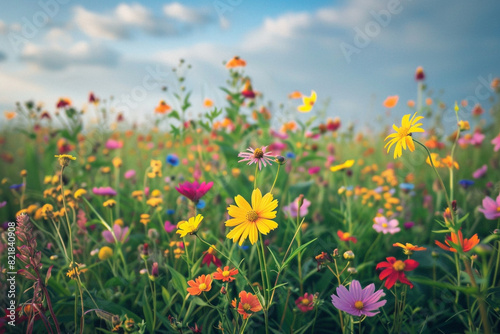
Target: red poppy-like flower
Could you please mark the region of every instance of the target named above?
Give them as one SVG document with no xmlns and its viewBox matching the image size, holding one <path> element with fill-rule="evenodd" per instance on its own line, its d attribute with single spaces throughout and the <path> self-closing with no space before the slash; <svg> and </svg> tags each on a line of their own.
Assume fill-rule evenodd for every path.
<svg viewBox="0 0 500 334">
<path fill-rule="evenodd" d="M 257 297 L 254 295 L 245 291 L 241 291 L 239 295 L 240 301 L 237 307 L 237 303 L 236 299 L 233 300 L 231 304 L 234 308 L 238 307 L 237 308 L 237 312 L 243 316 L 243 319 L 246 319 L 254 313 L 262 310 L 262 307 Z"/>
<path fill-rule="evenodd" d="M 238 269 L 232 268 L 234 269 L 229 269 L 229 266 L 225 266 L 223 271 L 220 267 L 217 268 L 217 272 L 216 272 L 212 274 L 213 278 L 217 280 L 221 280 L 224 282 L 231 282 L 235 280 L 233 276 L 238 274 Z"/>
<path fill-rule="evenodd" d="M 245 98 L 255 98 L 256 95 L 254 91 L 253 90 L 250 79 L 246 79 L 244 87 L 241 93 Z"/>
<path fill-rule="evenodd" d="M 178 192 L 186 197 L 195 203 L 198 203 L 201 198 L 212 188 L 214 182 L 208 182 L 210 183 L 202 182 L 200 185 L 197 181 L 191 182 L 186 181 L 175 188 Z"/>
<path fill-rule="evenodd" d="M 295 302 L 300 311 L 305 313 L 314 309 L 314 302 L 313 304 L 314 299 L 314 295 L 305 292 L 304 296 L 299 297 Z"/>
<path fill-rule="evenodd" d="M 382 262 L 376 265 L 376 269 L 385 268 L 379 275 L 379 279 L 383 280 L 386 279 L 385 283 L 385 287 L 389 289 L 398 281 L 404 284 L 406 284 L 413 288 L 413 284 L 407 279 L 404 272 L 407 271 L 411 271 L 417 268 L 420 265 L 417 261 L 409 259 L 403 261 L 401 260 L 397 260 L 393 257 L 386 257 L 387 262 Z"/>
<path fill-rule="evenodd" d="M 337 234 L 338 236 L 342 241 L 347 241 L 345 242 L 352 241 L 354 243 L 358 242 L 357 241 L 357 238 L 353 237 L 350 233 L 341 231 L 342 230 L 338 230 Z"/>
<path fill-rule="evenodd" d="M 480 241 L 476 233 L 469 239 L 466 238 L 464 239 L 461 231 L 459 229 L 458 233 L 451 233 L 451 236 L 446 236 L 445 241 L 446 245 L 436 240 L 435 243 L 441 248 L 448 251 L 455 252 L 456 254 L 457 250 L 452 245 L 457 245 L 464 251 L 462 252 L 467 252 L 474 248 Z"/>
<path fill-rule="evenodd" d="M 57 103 L 56 106 L 58 108 L 64 108 L 70 106 L 71 106 L 71 100 L 67 98 L 60 98 Z"/>
<path fill-rule="evenodd" d="M 206 264 L 208 268 L 212 262 L 215 266 L 218 267 L 222 266 L 222 263 L 220 259 L 215 256 L 216 251 L 215 246 L 212 245 L 208 250 L 203 252 L 204 255 L 203 258 L 201 265 L 202 267 L 204 263 L 205 264 Z"/>
</svg>

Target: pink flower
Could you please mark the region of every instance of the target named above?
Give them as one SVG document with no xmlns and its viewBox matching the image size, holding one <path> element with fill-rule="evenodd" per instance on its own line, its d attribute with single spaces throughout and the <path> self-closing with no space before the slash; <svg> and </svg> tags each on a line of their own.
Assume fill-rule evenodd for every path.
<svg viewBox="0 0 500 334">
<path fill-rule="evenodd" d="M 133 178 L 136 174 L 136 171 L 134 170 L 129 170 L 124 173 L 124 177 L 127 179 Z"/>
<path fill-rule="evenodd" d="M 299 197 L 297 197 L 294 201 L 287 206 L 283 207 L 283 210 L 285 214 L 293 218 L 296 218 L 298 214 L 302 217 L 306 216 L 308 213 L 308 207 L 310 206 L 311 202 L 304 198 L 303 201 L 302 205 L 300 208 L 300 212 L 298 212 L 298 205 Z"/>
<path fill-rule="evenodd" d="M 382 289 L 375 292 L 375 285 L 373 283 L 362 289 L 358 280 L 352 280 L 348 291 L 345 286 L 341 285 L 336 289 L 337 295 L 331 295 L 333 305 L 338 309 L 355 316 L 361 316 L 363 315 L 369 317 L 373 316 L 379 313 L 378 309 L 386 304 L 386 300 L 378 300 L 385 295 Z"/>
<path fill-rule="evenodd" d="M 485 215 L 486 219 L 493 220 L 500 218 L 500 193 L 496 199 L 496 201 L 489 197 L 485 197 L 482 202 L 483 207 L 478 210 L 483 213 Z"/>
<path fill-rule="evenodd" d="M 297 307 L 298 307 L 301 312 L 305 313 L 314 309 L 314 305 L 313 300 L 314 302 L 314 295 L 305 292 L 304 296 L 299 297 L 295 302 Z"/>
<path fill-rule="evenodd" d="M 316 167 L 312 167 L 308 169 L 308 173 L 311 175 L 313 175 L 319 173 L 321 169 L 319 166 L 314 166 Z"/>
<path fill-rule="evenodd" d="M 471 144 L 476 146 L 480 146 L 485 137 L 485 135 L 479 132 L 474 132 L 470 141 Z"/>
<path fill-rule="evenodd" d="M 252 149 L 251 147 L 247 149 L 250 152 L 239 152 L 238 157 L 244 158 L 238 162 L 248 161 L 247 165 L 251 165 L 251 164 L 255 163 L 259 165 L 259 170 L 261 170 L 262 166 L 267 166 L 266 162 L 270 165 L 274 161 L 274 157 L 271 152 L 266 152 L 267 146 L 260 148 Z"/>
<path fill-rule="evenodd" d="M 191 182 L 186 181 L 175 188 L 178 192 L 186 197 L 195 203 L 198 203 L 201 198 L 212 188 L 214 182 L 208 182 L 210 183 L 202 182 L 200 185 L 197 181 Z"/>
<path fill-rule="evenodd" d="M 271 136 L 284 140 L 288 139 L 289 137 L 290 136 L 286 133 L 278 132 L 274 130 L 271 129 L 270 132 Z"/>
<path fill-rule="evenodd" d="M 400 228 L 398 227 L 399 223 L 396 219 L 393 219 L 387 222 L 387 218 L 383 216 L 378 216 L 374 218 L 375 225 L 374 223 L 373 227 L 378 233 L 382 232 L 384 234 L 391 233 L 389 234 L 394 234 L 400 231 Z"/>
<path fill-rule="evenodd" d="M 177 226 L 173 224 L 169 221 L 165 221 L 164 228 L 167 233 L 171 233 L 173 231 L 177 228 Z"/>
<path fill-rule="evenodd" d="M 495 138 L 491 140 L 491 144 L 495 145 L 494 146 L 494 152 L 496 152 L 500 150 L 500 132 Z"/>
<path fill-rule="evenodd" d="M 95 195 L 108 196 L 116 196 L 117 194 L 117 192 L 113 189 L 110 187 L 98 187 L 100 188 L 94 187 L 93 190 L 92 190 Z"/>
<path fill-rule="evenodd" d="M 119 149 L 123 147 L 123 142 L 121 141 L 117 141 L 112 139 L 108 139 L 108 140 L 105 145 L 106 148 L 109 149 Z"/>
<path fill-rule="evenodd" d="M 119 224 L 114 224 L 113 229 L 113 231 L 115 235 L 118 242 L 123 243 L 128 241 L 128 232 L 129 228 L 127 227 L 122 228 Z M 115 241 L 111 232 L 107 230 L 102 232 L 102 235 L 106 241 L 110 243 L 114 243 Z"/>
<path fill-rule="evenodd" d="M 473 172 L 473 177 L 476 179 L 483 177 L 486 173 L 488 169 L 487 165 L 484 165 L 478 169 L 477 170 Z"/>
</svg>

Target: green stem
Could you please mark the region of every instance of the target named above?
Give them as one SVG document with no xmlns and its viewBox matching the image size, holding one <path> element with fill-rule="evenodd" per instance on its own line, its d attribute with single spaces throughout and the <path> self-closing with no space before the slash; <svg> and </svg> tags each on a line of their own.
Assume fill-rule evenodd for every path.
<svg viewBox="0 0 500 334">
<path fill-rule="evenodd" d="M 491 333 L 491 329 L 489 323 L 488 316 L 488 312 L 486 306 L 486 304 L 482 296 L 477 296 L 477 300 L 479 307 L 480 314 L 483 326 L 483 329 L 485 334 L 489 334 Z M 479 288 L 477 284 L 472 271 L 470 262 L 468 259 L 464 259 L 465 269 L 469 277 L 470 277 L 471 285 L 479 290 Z"/>
<path fill-rule="evenodd" d="M 272 189 L 273 190 L 277 180 L 280 170 L 281 165 L 282 164 L 278 163 L 278 167 L 276 175 L 270 191 L 268 192 L 271 193 L 272 193 Z"/>
</svg>

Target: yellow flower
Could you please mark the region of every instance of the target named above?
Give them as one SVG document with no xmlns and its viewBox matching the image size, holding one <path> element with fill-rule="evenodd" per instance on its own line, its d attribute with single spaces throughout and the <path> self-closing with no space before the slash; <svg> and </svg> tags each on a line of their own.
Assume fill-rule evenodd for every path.
<svg viewBox="0 0 500 334">
<path fill-rule="evenodd" d="M 330 169 L 333 173 L 334 172 L 344 169 L 352 167 L 356 161 L 351 159 L 352 160 L 348 160 L 343 163 L 342 164 L 330 167 Z"/>
<path fill-rule="evenodd" d="M 122 159 L 118 157 L 116 157 L 112 159 L 112 164 L 113 164 L 115 168 L 120 168 L 122 164 Z"/>
<path fill-rule="evenodd" d="M 470 125 L 468 121 L 466 121 L 460 120 L 458 124 L 459 127 L 461 131 L 471 130 L 470 129 Z"/>
<path fill-rule="evenodd" d="M 160 160 L 156 160 L 152 159 L 150 163 L 150 167 L 151 171 L 147 175 L 149 178 L 162 177 L 162 173 L 161 170 L 162 166 L 162 162 Z"/>
<path fill-rule="evenodd" d="M 71 262 L 69 268 L 70 268 L 67 273 L 66 275 L 72 279 L 77 280 L 81 273 L 83 273 L 87 271 L 87 269 L 81 269 L 79 268 L 84 266 L 84 265 L 76 263 L 77 262 Z"/>
<path fill-rule="evenodd" d="M 124 223 L 122 219 L 120 218 L 119 218 L 114 221 L 114 225 L 118 225 L 122 227 L 124 226 Z"/>
<path fill-rule="evenodd" d="M 103 261 L 108 259 L 112 257 L 113 255 L 113 251 L 110 247 L 106 246 L 105 246 L 100 249 L 98 254 L 98 258 Z"/>
<path fill-rule="evenodd" d="M 106 174 L 110 173 L 111 170 L 110 167 L 106 166 L 105 167 L 101 167 L 101 173 Z"/>
<path fill-rule="evenodd" d="M 137 190 L 132 192 L 132 197 L 138 200 L 138 201 L 142 201 L 143 197 L 143 191 L 141 190 Z"/>
<path fill-rule="evenodd" d="M 439 155 L 436 153 L 431 153 L 432 163 L 433 163 L 436 168 L 442 167 L 441 162 L 437 159 L 439 159 Z M 431 159 L 428 157 L 427 156 L 426 163 L 432 166 L 431 161 Z"/>
<path fill-rule="evenodd" d="M 161 196 L 161 192 L 157 189 L 154 189 L 151 193 L 151 197 L 159 197 Z"/>
<path fill-rule="evenodd" d="M 316 101 L 317 97 L 317 95 L 315 91 L 313 89 L 311 92 L 311 96 L 309 97 L 306 96 L 302 96 L 303 104 L 297 108 L 299 112 L 310 112 Z"/>
<path fill-rule="evenodd" d="M 424 129 L 420 128 L 423 123 L 416 123 L 424 117 L 422 116 L 416 117 L 416 113 L 410 118 L 411 114 L 404 115 L 402 119 L 402 124 L 399 128 L 395 125 L 393 125 L 393 129 L 397 132 L 389 135 L 384 140 L 392 139 L 383 147 L 387 147 L 387 152 L 389 152 L 392 146 L 396 144 L 394 152 L 394 160 L 402 155 L 402 150 L 408 147 L 411 152 L 415 151 L 415 146 L 412 137 L 412 133 L 417 132 L 424 132 Z"/>
<path fill-rule="evenodd" d="M 163 203 L 163 202 L 162 198 L 154 197 L 149 199 L 146 202 L 146 204 L 154 208 L 155 207 L 156 207 Z"/>
<path fill-rule="evenodd" d="M 116 201 L 112 199 L 105 201 L 103 204 L 104 207 L 108 207 L 111 208 L 115 206 L 116 205 Z"/>
<path fill-rule="evenodd" d="M 141 217 L 140 222 L 145 225 L 150 222 L 150 215 L 148 214 L 141 214 L 140 219 Z"/>
<path fill-rule="evenodd" d="M 188 221 L 182 221 L 178 223 L 178 229 L 176 233 L 180 235 L 181 237 L 185 237 L 188 234 L 192 235 L 193 234 L 197 231 L 200 224 L 203 219 L 203 215 L 199 214 L 195 217 L 191 217 Z"/>
<path fill-rule="evenodd" d="M 84 189 L 79 189 L 75 191 L 74 196 L 75 199 L 79 199 L 82 196 L 86 194 L 88 192 Z"/>
<path fill-rule="evenodd" d="M 62 167 L 65 167 L 69 165 L 71 159 L 72 160 L 76 160 L 76 157 L 75 157 L 71 155 L 64 154 L 60 155 L 55 155 L 56 158 L 58 158 L 59 162 Z"/>
<path fill-rule="evenodd" d="M 27 172 L 24 168 L 22 171 L 21 169 L 20 176 L 22 177 L 26 177 L 27 176 Z"/>
<path fill-rule="evenodd" d="M 251 244 L 255 244 L 258 238 L 258 233 L 267 234 L 278 227 L 277 223 L 271 220 L 276 217 L 276 211 L 274 211 L 278 205 L 278 200 L 273 200 L 273 196 L 270 192 L 263 196 L 258 188 L 253 190 L 251 200 L 252 206 L 240 195 L 235 197 L 236 206 L 232 204 L 228 209 L 228 213 L 232 218 L 225 222 L 225 226 L 236 226 L 228 233 L 227 238 L 231 239 L 235 242 L 239 241 L 240 247 L 248 236 Z"/>
</svg>

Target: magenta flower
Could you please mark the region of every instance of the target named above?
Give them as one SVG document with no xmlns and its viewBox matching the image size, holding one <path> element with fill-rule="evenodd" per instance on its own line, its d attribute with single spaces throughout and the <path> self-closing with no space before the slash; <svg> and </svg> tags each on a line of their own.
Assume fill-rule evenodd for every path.
<svg viewBox="0 0 500 334">
<path fill-rule="evenodd" d="M 488 169 L 487 165 L 484 165 L 478 169 L 477 170 L 473 172 L 473 178 L 478 179 L 478 178 L 482 178 L 486 173 Z"/>
<path fill-rule="evenodd" d="M 297 300 L 295 300 L 296 305 L 299 309 L 301 312 L 305 313 L 314 309 L 314 296 L 313 294 L 305 293 L 304 296 L 300 296 Z"/>
<path fill-rule="evenodd" d="M 390 234 L 394 234 L 400 231 L 399 224 L 398 220 L 394 219 L 387 221 L 387 218 L 383 216 L 378 216 L 374 218 L 375 225 L 374 223 L 373 228 L 379 233 L 381 232 L 385 234 L 390 233 Z"/>
<path fill-rule="evenodd" d="M 494 152 L 496 152 L 500 150 L 500 132 L 495 138 L 491 140 L 491 144 L 495 145 L 494 146 Z"/>
<path fill-rule="evenodd" d="M 133 178 L 136 174 L 136 171 L 134 170 L 129 170 L 124 173 L 124 177 L 127 179 Z"/>
<path fill-rule="evenodd" d="M 200 185 L 197 181 L 191 182 L 186 181 L 175 188 L 178 192 L 197 204 L 202 197 L 212 188 L 214 182 L 208 182 L 210 183 L 202 182 Z"/>
<path fill-rule="evenodd" d="M 119 149 L 123 147 L 123 142 L 121 141 L 117 141 L 112 139 L 108 139 L 108 140 L 105 145 L 106 148 L 109 149 Z"/>
<path fill-rule="evenodd" d="M 177 228 L 177 226 L 173 224 L 169 221 L 165 221 L 164 228 L 167 233 L 171 233 L 173 231 Z"/>
<path fill-rule="evenodd" d="M 485 137 L 485 135 L 479 132 L 474 132 L 471 139 L 470 138 L 470 142 L 472 145 L 479 146 L 481 145 Z"/>
<path fill-rule="evenodd" d="M 486 219 L 493 220 L 500 218 L 500 193 L 496 199 L 496 201 L 489 197 L 485 197 L 482 202 L 483 207 L 478 210 L 483 213 L 485 215 Z"/>
<path fill-rule="evenodd" d="M 247 165 L 250 165 L 254 163 L 258 164 L 260 171 L 263 165 L 267 167 L 267 162 L 270 166 L 273 160 L 274 162 L 274 157 L 270 152 L 266 152 L 267 146 L 260 148 L 252 149 L 251 147 L 247 149 L 250 152 L 239 152 L 238 157 L 244 158 L 238 162 L 248 161 Z"/>
<path fill-rule="evenodd" d="M 316 166 L 309 168 L 308 171 L 309 174 L 312 175 L 319 173 L 321 169 L 319 166 Z"/>
<path fill-rule="evenodd" d="M 127 227 L 122 228 L 119 224 L 114 224 L 113 229 L 113 231 L 115 235 L 118 242 L 123 243 L 128 241 L 128 232 L 129 228 Z M 110 243 L 114 243 L 115 241 L 111 232 L 107 230 L 102 232 L 102 235 L 106 241 Z"/>
<path fill-rule="evenodd" d="M 375 292 L 375 285 L 373 283 L 362 289 L 358 280 L 352 280 L 348 291 L 345 286 L 341 285 L 336 289 L 337 295 L 334 294 L 331 296 L 333 305 L 338 309 L 354 316 L 361 316 L 363 315 L 369 317 L 373 316 L 379 313 L 378 309 L 386 304 L 386 300 L 378 300 L 385 295 L 382 289 Z"/>
<path fill-rule="evenodd" d="M 113 188 L 109 187 L 98 187 L 100 188 L 94 187 L 93 190 L 92 190 L 95 195 L 108 196 L 116 196 L 117 194 L 117 193 Z"/>
<path fill-rule="evenodd" d="M 299 197 L 297 197 L 294 201 L 287 206 L 283 207 L 283 210 L 286 215 L 292 217 L 292 218 L 296 218 L 299 213 L 302 218 L 308 214 L 308 207 L 310 206 L 311 202 L 304 198 L 303 201 L 302 205 L 300 208 L 300 212 L 298 212 L 298 205 Z"/>
</svg>

